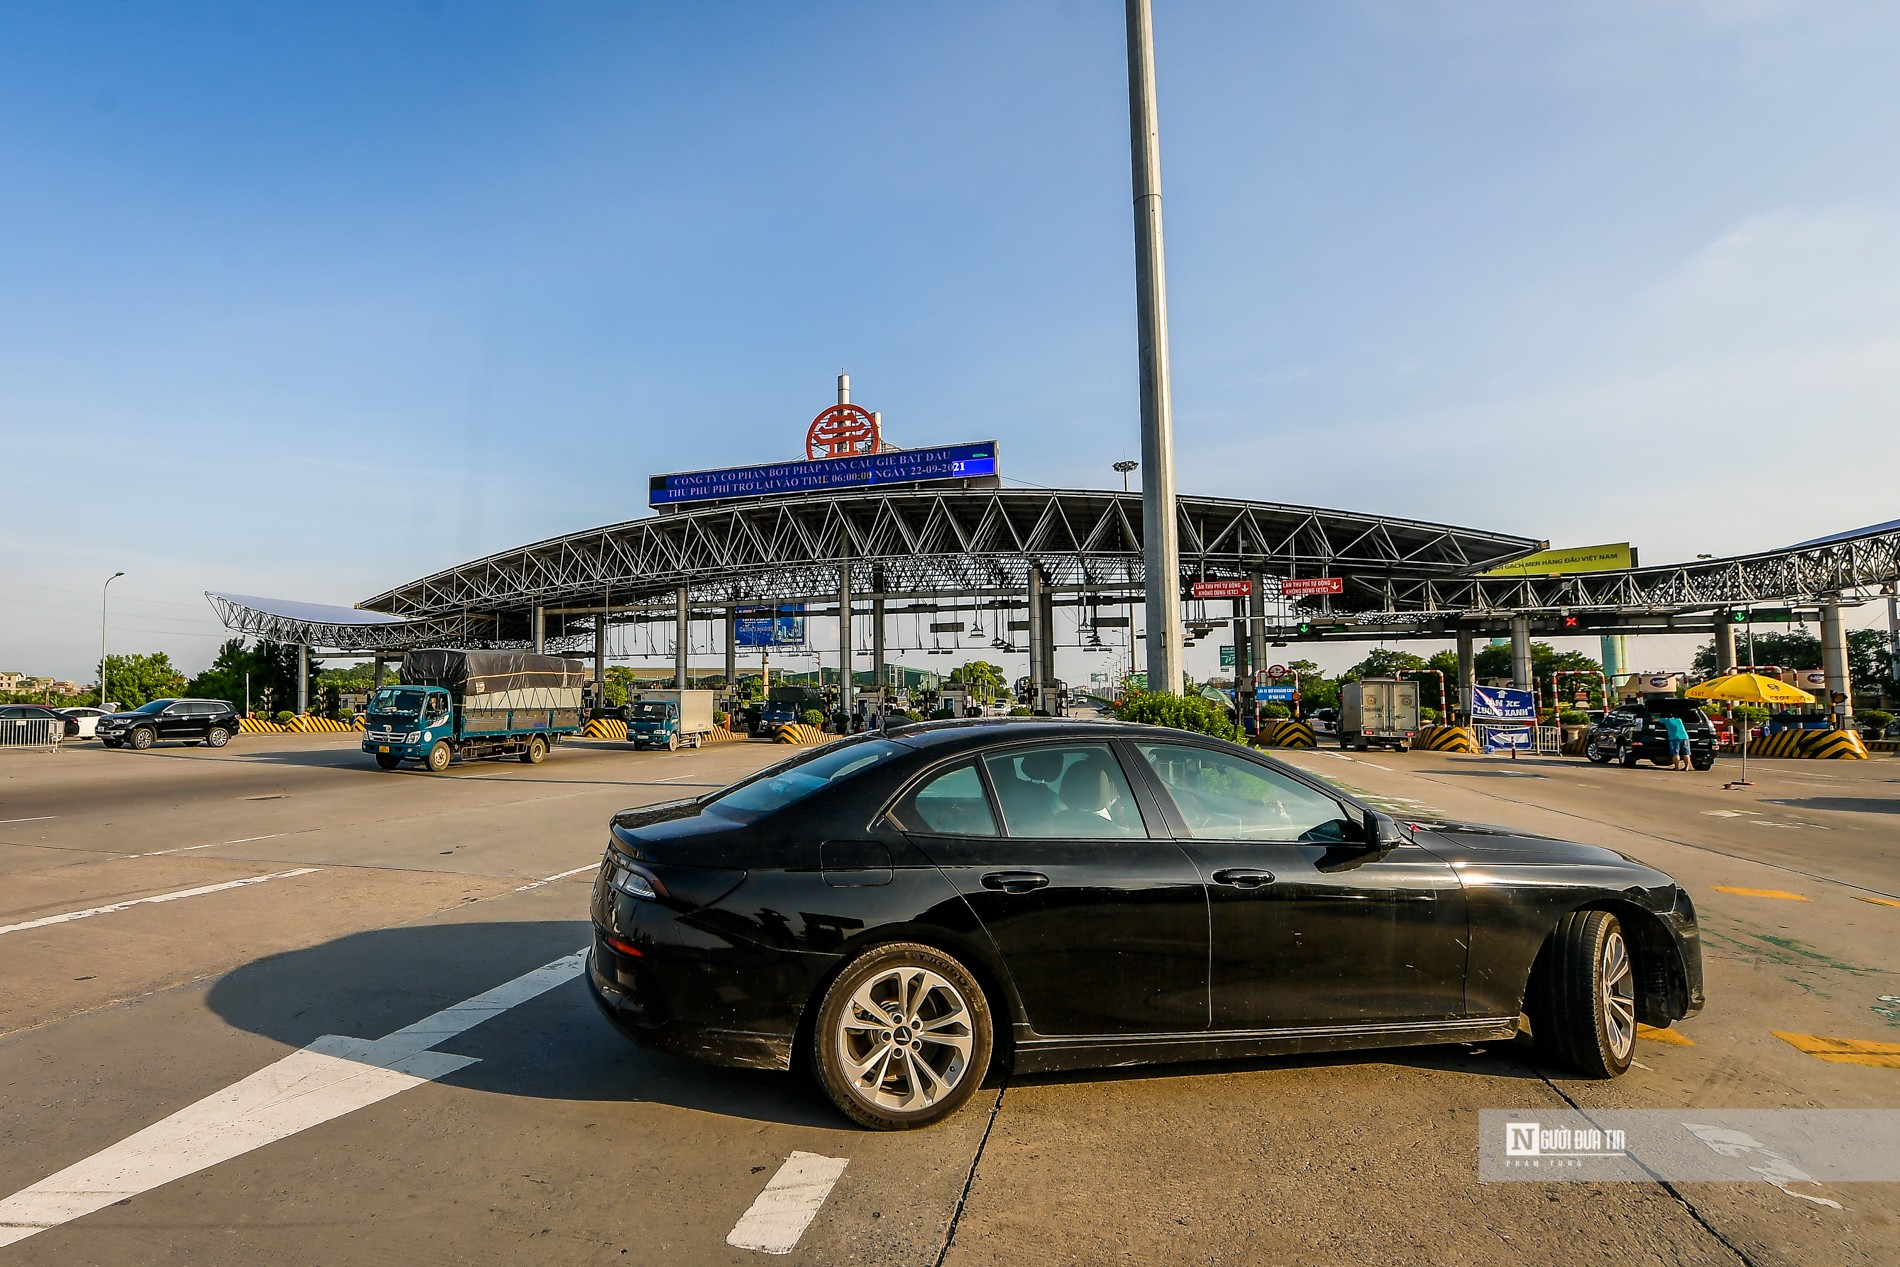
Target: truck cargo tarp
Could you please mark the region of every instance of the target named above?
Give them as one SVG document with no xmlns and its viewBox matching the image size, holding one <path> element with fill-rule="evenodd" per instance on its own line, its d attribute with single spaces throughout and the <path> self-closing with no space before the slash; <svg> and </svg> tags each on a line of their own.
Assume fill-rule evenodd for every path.
<svg viewBox="0 0 1900 1267">
<path fill-rule="evenodd" d="M 444 686 L 457 694 L 495 695 L 534 688 L 579 688 L 586 682 L 586 669 L 579 661 L 527 652 L 494 650 L 418 649 L 405 654 L 400 670 L 402 683 Z"/>
</svg>

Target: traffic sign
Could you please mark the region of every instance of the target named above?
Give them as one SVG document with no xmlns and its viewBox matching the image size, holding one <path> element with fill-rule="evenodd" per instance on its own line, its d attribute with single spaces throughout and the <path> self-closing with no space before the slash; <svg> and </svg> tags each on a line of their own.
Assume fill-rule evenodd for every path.
<svg viewBox="0 0 1900 1267">
<path fill-rule="evenodd" d="M 1253 590 L 1252 581 L 1243 579 L 1229 579 L 1227 580 L 1201 580 L 1192 583 L 1190 593 L 1194 599 L 1229 599 L 1251 597 Z"/>
<path fill-rule="evenodd" d="M 1236 663 L 1235 645 L 1227 644 L 1219 647 L 1219 663 L 1221 667 L 1233 667 Z"/>
<path fill-rule="evenodd" d="M 1262 689 L 1259 693 L 1258 698 L 1267 702 L 1292 702 L 1297 696 L 1297 688 L 1290 686 L 1270 686 Z"/>
<path fill-rule="evenodd" d="M 1277 678 L 1287 676 L 1290 670 L 1284 665 L 1276 664 L 1269 667 L 1267 675 L 1271 678 Z"/>
<path fill-rule="evenodd" d="M 1280 581 L 1280 592 L 1283 597 L 1291 598 L 1324 595 L 1337 595 L 1343 593 L 1343 577 L 1320 577 L 1288 578 Z"/>
</svg>

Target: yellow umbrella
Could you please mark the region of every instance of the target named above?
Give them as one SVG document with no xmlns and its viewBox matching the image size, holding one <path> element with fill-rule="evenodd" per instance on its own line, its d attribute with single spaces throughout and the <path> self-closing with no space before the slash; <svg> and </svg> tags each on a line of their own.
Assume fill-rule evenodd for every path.
<svg viewBox="0 0 1900 1267">
<path fill-rule="evenodd" d="M 1811 693 L 1778 680 L 1753 673 L 1736 673 L 1723 676 L 1687 689 L 1684 693 L 1685 697 L 1762 704 L 1812 704 L 1815 698 Z M 1740 730 L 1742 773 L 1737 785 L 1748 785 L 1746 766 L 1749 728 L 1744 718 Z"/>
</svg>

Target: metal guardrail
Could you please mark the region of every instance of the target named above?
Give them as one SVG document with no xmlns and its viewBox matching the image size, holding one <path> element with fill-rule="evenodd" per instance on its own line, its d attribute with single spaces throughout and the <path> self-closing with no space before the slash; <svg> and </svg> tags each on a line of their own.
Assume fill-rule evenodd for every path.
<svg viewBox="0 0 1900 1267">
<path fill-rule="evenodd" d="M 0 750 L 23 750 L 56 751 L 65 736 L 65 721 L 49 718 L 0 718 Z"/>
</svg>

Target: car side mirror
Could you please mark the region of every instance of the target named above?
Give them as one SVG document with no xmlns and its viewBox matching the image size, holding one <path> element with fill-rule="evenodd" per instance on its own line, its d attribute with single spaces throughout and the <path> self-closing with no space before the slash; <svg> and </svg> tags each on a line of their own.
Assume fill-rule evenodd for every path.
<svg viewBox="0 0 1900 1267">
<path fill-rule="evenodd" d="M 1398 822 L 1390 816 L 1377 810 L 1368 810 L 1365 817 L 1365 836 L 1367 847 L 1381 851 L 1389 850 L 1405 843 L 1408 839 Z"/>
</svg>

